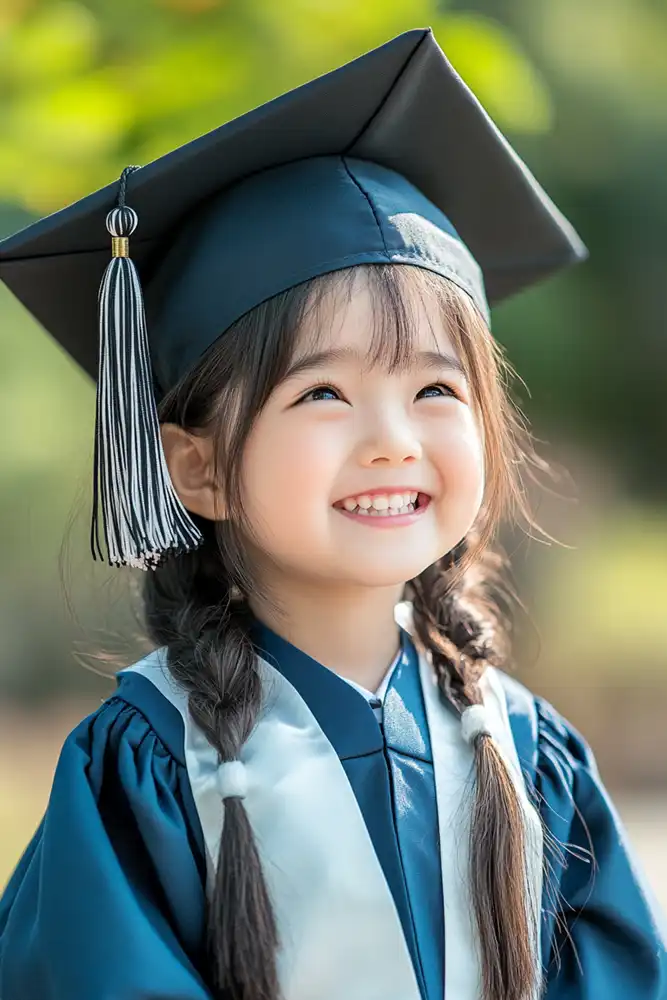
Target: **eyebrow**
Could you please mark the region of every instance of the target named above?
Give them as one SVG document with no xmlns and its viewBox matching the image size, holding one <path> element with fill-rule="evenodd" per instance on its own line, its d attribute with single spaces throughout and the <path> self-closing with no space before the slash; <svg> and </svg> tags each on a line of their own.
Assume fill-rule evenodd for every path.
<svg viewBox="0 0 667 1000">
<path fill-rule="evenodd" d="M 357 364 L 363 365 L 367 359 L 359 350 L 349 347 L 344 347 L 309 353 L 295 360 L 288 369 L 283 380 L 286 381 L 307 371 L 317 370 L 332 364 L 353 362 Z M 436 351 L 428 350 L 413 353 L 407 363 L 399 366 L 403 370 L 411 371 L 422 370 L 441 370 L 446 369 L 454 371 L 466 378 L 466 372 L 461 362 L 452 355 Z"/>
</svg>

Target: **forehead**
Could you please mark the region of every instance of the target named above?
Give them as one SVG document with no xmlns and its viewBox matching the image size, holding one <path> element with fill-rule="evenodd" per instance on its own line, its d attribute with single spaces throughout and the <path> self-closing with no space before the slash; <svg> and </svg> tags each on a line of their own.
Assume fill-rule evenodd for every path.
<svg viewBox="0 0 667 1000">
<path fill-rule="evenodd" d="M 353 350 L 366 359 L 369 367 L 383 366 L 391 369 L 407 365 L 415 354 L 421 351 L 437 351 L 457 357 L 459 353 L 445 321 L 442 305 L 434 291 L 423 282 L 410 280 L 403 265 L 387 265 L 383 270 L 370 272 L 360 267 L 335 277 L 323 287 L 316 290 L 309 303 L 295 343 L 294 360 L 312 352 L 339 349 Z"/>
</svg>

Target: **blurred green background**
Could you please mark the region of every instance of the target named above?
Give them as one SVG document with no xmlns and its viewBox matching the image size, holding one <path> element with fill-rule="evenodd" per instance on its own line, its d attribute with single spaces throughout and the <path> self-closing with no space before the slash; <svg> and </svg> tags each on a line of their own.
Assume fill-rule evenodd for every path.
<svg viewBox="0 0 667 1000">
<path fill-rule="evenodd" d="M 0 233 L 5 234 L 116 178 L 124 166 L 148 160 L 411 27 L 431 25 L 448 55 L 592 250 L 590 263 L 529 292 L 496 311 L 495 332 L 523 380 L 515 391 L 541 442 L 542 453 L 563 470 L 552 492 L 537 497 L 541 523 L 561 544 L 506 537 L 526 611 L 518 619 L 517 670 L 532 687 L 550 697 L 589 737 L 662 898 L 667 899 L 667 871 L 658 846 L 667 829 L 667 335 L 667 8 L 662 0 L 504 0 L 456 3 L 417 0 L 0 0 Z M 86 548 L 94 395 L 87 380 L 3 287 L 0 291 L 0 799 L 0 885 L 5 879 L 43 809 L 56 756 L 66 730 L 112 690 L 111 671 L 90 655 L 103 648 L 129 663 L 139 648 L 128 577 L 91 566 Z"/>
</svg>

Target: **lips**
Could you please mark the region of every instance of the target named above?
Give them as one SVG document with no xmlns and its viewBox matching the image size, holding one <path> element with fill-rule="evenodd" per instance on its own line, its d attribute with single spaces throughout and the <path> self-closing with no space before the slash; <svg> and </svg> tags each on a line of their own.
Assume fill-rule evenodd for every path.
<svg viewBox="0 0 667 1000">
<path fill-rule="evenodd" d="M 335 503 L 334 507 L 343 510 L 349 514 L 374 517 L 395 517 L 400 515 L 411 514 L 429 499 L 428 495 L 418 490 L 411 488 L 403 488 L 392 487 L 383 489 L 379 488 L 349 496 Z"/>
</svg>

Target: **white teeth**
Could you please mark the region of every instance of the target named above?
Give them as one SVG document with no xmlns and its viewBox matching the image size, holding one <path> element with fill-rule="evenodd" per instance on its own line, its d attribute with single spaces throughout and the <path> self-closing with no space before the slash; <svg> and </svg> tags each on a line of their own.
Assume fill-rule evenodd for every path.
<svg viewBox="0 0 667 1000">
<path fill-rule="evenodd" d="M 358 515 L 377 517 L 397 516 L 401 514 L 406 514 L 414 512 L 415 508 L 413 504 L 408 504 L 398 508 L 391 507 L 384 509 L 378 510 L 373 507 L 367 509 L 355 506 L 353 511 L 346 507 L 349 512 Z"/>
<path fill-rule="evenodd" d="M 383 516 L 409 513 L 414 511 L 419 492 L 413 491 L 403 493 L 385 494 L 377 494 L 372 497 L 366 494 L 355 497 L 349 497 L 342 501 L 342 506 L 348 512 L 353 513 L 369 514 L 373 516 Z"/>
</svg>

